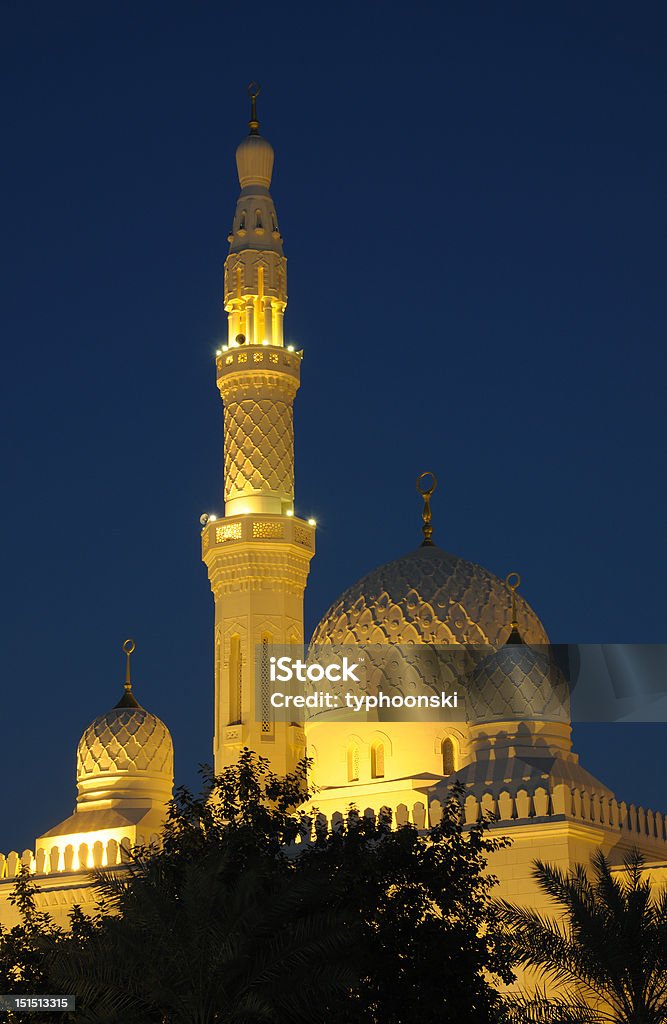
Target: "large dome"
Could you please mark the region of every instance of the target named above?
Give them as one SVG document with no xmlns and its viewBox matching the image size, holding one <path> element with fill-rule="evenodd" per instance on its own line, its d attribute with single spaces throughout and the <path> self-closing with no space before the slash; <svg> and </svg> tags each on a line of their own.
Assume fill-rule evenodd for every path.
<svg viewBox="0 0 667 1024">
<path fill-rule="evenodd" d="M 313 634 L 311 644 L 382 643 L 426 643 L 439 644 L 458 643 L 499 645 L 507 639 L 511 620 L 511 594 L 504 582 L 483 567 L 447 553 L 435 546 L 426 545 L 371 572 L 345 591 L 325 614 Z M 546 632 L 535 613 L 524 599 L 516 594 L 516 620 L 525 644 L 548 644 Z"/>
</svg>

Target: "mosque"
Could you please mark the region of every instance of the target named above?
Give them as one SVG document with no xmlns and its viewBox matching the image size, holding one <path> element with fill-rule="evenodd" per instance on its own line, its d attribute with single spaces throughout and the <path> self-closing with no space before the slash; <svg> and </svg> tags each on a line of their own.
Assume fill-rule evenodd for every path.
<svg viewBox="0 0 667 1024">
<path fill-rule="evenodd" d="M 214 764 L 217 771 L 234 762 L 244 746 L 269 758 L 276 773 L 289 772 L 307 751 L 318 791 L 311 809 L 330 818 L 354 803 L 363 814 L 391 808 L 395 820 L 424 827 L 437 821 L 453 782 L 463 785 L 467 823 L 488 812 L 495 817 L 494 829 L 513 842 L 492 856 L 490 868 L 499 879 L 497 894 L 545 910 L 546 905 L 531 876 L 531 863 L 538 857 L 564 868 L 588 859 L 599 847 L 617 865 L 630 848 L 639 847 L 655 875 L 667 878 L 667 817 L 620 801 L 581 765 L 572 747 L 568 705 L 558 668 L 548 656 L 548 636 L 536 613 L 517 592 L 518 576 L 502 581 L 484 568 L 442 550 L 433 541 L 430 500 L 436 479 L 424 473 L 417 484 L 423 496 L 423 542 L 416 550 L 377 568 L 348 588 L 324 615 L 311 638 L 304 638 L 303 597 L 315 548 L 316 523 L 295 515 L 293 403 L 300 385 L 302 353 L 284 343 L 283 320 L 287 304 L 287 268 L 277 214 L 270 191 L 275 150 L 259 132 L 254 88 L 248 134 L 235 151 L 240 187 L 224 270 L 224 301 L 229 336 L 216 355 L 217 382 L 224 408 L 224 517 L 202 516 L 202 553 L 214 599 Z M 90 723 L 79 742 L 76 758 L 77 803 L 73 814 L 35 839 L 34 848 L 0 855 L 0 923 L 16 923 L 16 911 L 7 900 L 22 863 L 33 871 L 42 906 L 63 923 L 73 904 L 92 911 L 95 901 L 89 868 L 121 864 L 132 847 L 158 837 L 173 786 L 173 745 L 167 726 L 142 706 L 132 688 L 130 664 L 134 643 L 126 641 L 126 680 L 117 704 Z M 272 644 L 298 649 L 308 642 L 319 650 L 342 645 L 388 645 L 427 651 L 426 645 L 482 645 L 488 652 L 476 662 L 473 674 L 479 695 L 458 719 L 330 715 L 326 710 L 303 720 L 278 720 L 270 699 L 268 663 Z M 390 680 L 395 694 L 405 689 L 400 672 Z"/>
</svg>

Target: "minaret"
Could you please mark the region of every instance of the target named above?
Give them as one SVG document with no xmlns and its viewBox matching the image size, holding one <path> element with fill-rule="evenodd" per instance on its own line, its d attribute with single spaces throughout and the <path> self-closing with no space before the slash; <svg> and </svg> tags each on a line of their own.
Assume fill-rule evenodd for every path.
<svg viewBox="0 0 667 1024">
<path fill-rule="evenodd" d="M 224 305 L 228 318 L 228 342 L 217 355 L 217 382 L 224 405 L 224 519 L 209 519 L 202 532 L 203 555 L 215 600 L 215 719 L 214 762 L 216 772 L 236 761 L 240 748 L 247 746 L 269 759 L 278 774 L 291 770 L 305 751 L 302 727 L 274 721 L 269 700 L 268 651 L 270 644 L 303 644 L 303 596 L 314 547 L 314 523 L 294 516 L 294 470 L 293 401 L 299 386 L 302 353 L 283 343 L 283 315 L 287 303 L 286 264 L 274 205 L 269 190 L 274 159 L 273 146 L 260 136 L 255 104 L 259 88 L 253 84 L 248 89 L 251 100 L 250 134 L 237 148 L 236 159 L 241 190 L 236 209 L 224 275 Z"/>
</svg>

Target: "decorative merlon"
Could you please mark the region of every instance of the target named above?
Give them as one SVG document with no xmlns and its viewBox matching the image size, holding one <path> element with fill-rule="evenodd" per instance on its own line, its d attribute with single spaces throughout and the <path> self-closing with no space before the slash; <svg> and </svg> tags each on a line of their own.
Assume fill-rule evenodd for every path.
<svg viewBox="0 0 667 1024">
<path fill-rule="evenodd" d="M 131 837 L 125 836 L 119 840 L 111 838 L 104 842 L 100 840 L 90 843 L 82 843 L 75 847 L 70 843 L 62 847 L 55 844 L 48 849 L 40 848 L 36 854 L 30 850 L 24 850 L 22 854 L 12 851 L 6 856 L 0 853 L 0 881 L 15 878 L 24 866 L 36 877 L 69 872 L 82 873 L 97 869 L 118 866 L 129 861 L 133 844 Z M 148 838 L 147 845 L 153 847 L 160 846 L 160 836 L 152 833 Z M 145 837 L 139 835 L 137 845 L 141 847 L 147 844 Z"/>
</svg>

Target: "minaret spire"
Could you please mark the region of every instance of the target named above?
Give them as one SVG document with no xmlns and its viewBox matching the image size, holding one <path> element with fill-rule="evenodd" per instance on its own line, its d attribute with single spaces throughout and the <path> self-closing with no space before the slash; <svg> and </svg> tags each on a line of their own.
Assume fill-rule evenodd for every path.
<svg viewBox="0 0 667 1024">
<path fill-rule="evenodd" d="M 283 317 L 287 303 L 286 264 L 276 210 L 270 192 L 274 161 L 274 150 L 270 143 L 259 134 L 256 103 L 260 90 L 256 82 L 251 82 L 247 89 L 251 104 L 249 133 L 236 150 L 236 162 L 241 189 L 231 230 L 229 235 L 230 249 L 225 265 L 224 307 L 228 315 L 228 346 L 234 347 L 242 337 L 242 343 L 283 346 Z"/>
</svg>

